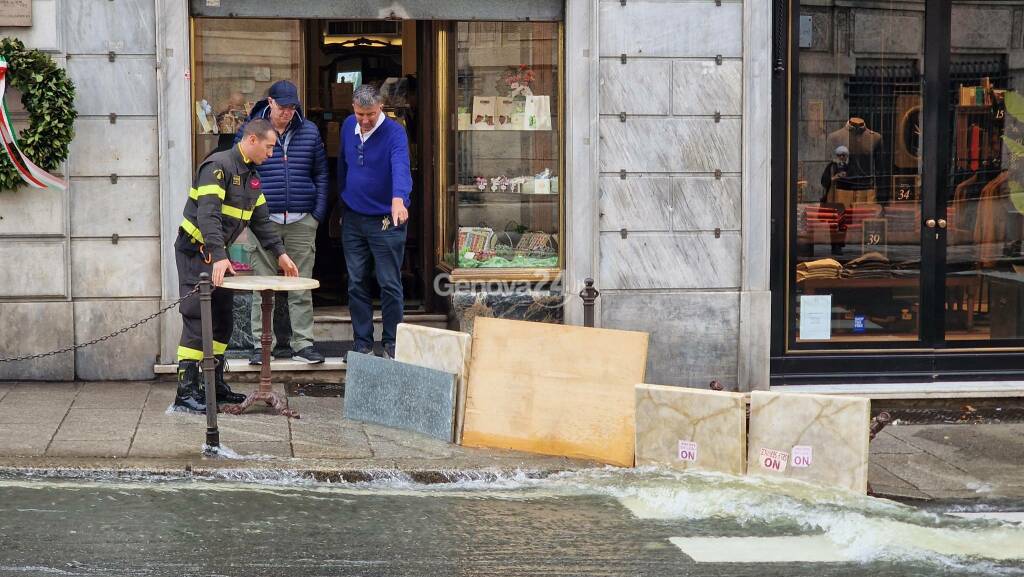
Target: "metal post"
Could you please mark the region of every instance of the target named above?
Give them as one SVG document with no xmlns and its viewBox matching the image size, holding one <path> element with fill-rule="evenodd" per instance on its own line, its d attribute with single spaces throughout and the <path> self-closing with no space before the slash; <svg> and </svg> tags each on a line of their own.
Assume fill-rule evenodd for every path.
<svg viewBox="0 0 1024 577">
<path fill-rule="evenodd" d="M 586 278 L 584 282 L 586 287 L 578 294 L 583 299 L 584 315 L 584 327 L 594 327 L 594 310 L 595 302 L 600 294 L 594 287 L 594 280 L 591 278 Z"/>
<path fill-rule="evenodd" d="M 217 406 L 215 376 L 215 366 L 216 360 L 213 353 L 212 314 L 211 299 L 212 285 L 209 273 L 203 272 L 200 276 L 200 298 L 201 320 L 203 355 L 202 367 L 206 402 L 207 425 L 206 444 L 210 453 L 216 453 L 220 445 L 217 421 Z"/>
</svg>

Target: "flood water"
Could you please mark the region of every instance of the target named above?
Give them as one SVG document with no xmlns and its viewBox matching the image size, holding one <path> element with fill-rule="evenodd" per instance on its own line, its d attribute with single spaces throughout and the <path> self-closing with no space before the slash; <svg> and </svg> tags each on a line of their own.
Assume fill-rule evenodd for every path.
<svg viewBox="0 0 1024 577">
<path fill-rule="evenodd" d="M 224 479 L 65 479 L 16 476 L 0 480 L 0 575 L 287 576 L 463 576 L 614 575 L 843 576 L 1024 575 L 1024 524 L 952 517 L 940 505 L 924 510 L 888 501 L 823 490 L 796 483 L 646 470 L 604 469 L 537 479 L 516 476 L 421 486 L 394 477 L 358 484 L 320 484 L 273 472 L 256 479 L 245 473 L 226 473 Z"/>
</svg>

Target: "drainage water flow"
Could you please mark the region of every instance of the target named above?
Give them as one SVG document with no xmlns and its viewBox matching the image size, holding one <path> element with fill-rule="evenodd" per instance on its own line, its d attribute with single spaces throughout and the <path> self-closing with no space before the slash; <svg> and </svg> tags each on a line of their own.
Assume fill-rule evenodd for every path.
<svg viewBox="0 0 1024 577">
<path fill-rule="evenodd" d="M 404 475 L 384 472 L 365 483 L 313 483 L 296 471 L 222 470 L 216 479 L 162 477 L 143 480 L 35 478 L 17 474 L 0 480 L 0 574 L 147 575 L 393 575 L 401 574 L 524 575 L 549 574 L 614 575 L 903 575 L 1024 575 L 1024 524 L 976 517 L 964 518 L 794 482 L 654 470 L 605 468 L 536 479 L 526 474 L 451 475 L 453 482 L 422 485 Z"/>
</svg>

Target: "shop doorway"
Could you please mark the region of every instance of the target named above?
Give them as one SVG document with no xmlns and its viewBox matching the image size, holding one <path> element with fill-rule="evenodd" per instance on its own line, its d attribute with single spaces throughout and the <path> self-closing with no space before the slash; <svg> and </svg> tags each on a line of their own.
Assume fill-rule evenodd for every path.
<svg viewBox="0 0 1024 577">
<path fill-rule="evenodd" d="M 352 112 L 352 92 L 362 84 L 372 84 L 382 91 L 385 115 L 404 126 L 408 135 L 413 186 L 408 237 L 402 274 L 406 312 L 429 312 L 433 308 L 429 293 L 431 270 L 429 265 L 432 245 L 432 188 L 430 184 L 430 137 L 432 124 L 430 83 L 423 81 L 431 76 L 421 57 L 428 51 L 429 22 L 413 21 L 304 20 L 306 101 L 308 118 L 318 125 L 327 150 L 330 179 L 329 219 L 318 230 L 314 277 L 320 281 L 321 288 L 313 292 L 314 306 L 322 313 L 344 315 L 347 305 L 347 273 L 341 242 L 340 220 L 344 210 L 338 199 L 337 164 L 340 139 L 339 128 Z M 375 299 L 379 297 L 379 287 L 374 287 Z"/>
</svg>

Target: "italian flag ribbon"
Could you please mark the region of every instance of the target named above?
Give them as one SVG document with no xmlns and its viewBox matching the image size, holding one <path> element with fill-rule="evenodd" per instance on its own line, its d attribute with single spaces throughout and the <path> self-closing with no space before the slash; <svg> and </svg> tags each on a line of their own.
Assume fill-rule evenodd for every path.
<svg viewBox="0 0 1024 577">
<path fill-rule="evenodd" d="M 8 62 L 0 55 L 0 140 L 6 153 L 24 181 L 33 188 L 65 191 L 68 184 L 63 180 L 52 175 L 35 164 L 23 153 L 18 144 L 5 99 L 6 76 L 8 69 Z"/>
</svg>

